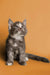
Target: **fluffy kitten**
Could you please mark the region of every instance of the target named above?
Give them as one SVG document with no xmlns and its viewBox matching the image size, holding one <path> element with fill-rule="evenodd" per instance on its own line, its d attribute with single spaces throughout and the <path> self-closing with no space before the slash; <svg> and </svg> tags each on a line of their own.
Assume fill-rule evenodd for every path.
<svg viewBox="0 0 50 75">
<path fill-rule="evenodd" d="M 28 58 L 35 59 L 41 61 L 48 62 L 50 61 L 46 58 L 34 55 L 26 53 L 25 52 L 25 43 L 24 36 L 25 36 L 27 32 L 26 25 L 26 20 L 22 21 L 24 22 L 18 22 L 20 21 L 13 23 L 13 22 L 10 18 L 8 21 L 8 25 L 9 33 L 8 37 L 6 41 L 6 54 L 7 60 L 6 64 L 8 65 L 12 65 L 14 61 L 14 59 L 19 59 L 19 63 L 22 65 L 26 65 L 26 60 L 27 62 Z"/>
</svg>

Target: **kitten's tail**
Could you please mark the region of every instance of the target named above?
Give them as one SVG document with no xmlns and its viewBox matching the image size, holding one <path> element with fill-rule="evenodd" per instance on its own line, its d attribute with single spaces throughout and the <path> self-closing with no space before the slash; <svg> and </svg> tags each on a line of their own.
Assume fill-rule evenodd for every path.
<svg viewBox="0 0 50 75">
<path fill-rule="evenodd" d="M 31 59 L 39 61 L 47 62 L 48 64 L 50 62 L 47 58 L 38 56 L 36 55 L 31 54 L 27 53 L 26 52 L 26 56 Z"/>
</svg>

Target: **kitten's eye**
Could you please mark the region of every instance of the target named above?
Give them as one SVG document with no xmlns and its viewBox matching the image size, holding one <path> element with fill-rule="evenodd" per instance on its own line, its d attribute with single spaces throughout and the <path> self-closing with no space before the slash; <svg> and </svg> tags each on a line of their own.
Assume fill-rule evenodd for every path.
<svg viewBox="0 0 50 75">
<path fill-rule="evenodd" d="M 12 28 L 16 29 L 19 27 L 15 26 Z"/>
<path fill-rule="evenodd" d="M 17 25 L 16 27 L 18 27 Z"/>
<path fill-rule="evenodd" d="M 22 27 L 23 29 L 23 26 Z"/>
</svg>

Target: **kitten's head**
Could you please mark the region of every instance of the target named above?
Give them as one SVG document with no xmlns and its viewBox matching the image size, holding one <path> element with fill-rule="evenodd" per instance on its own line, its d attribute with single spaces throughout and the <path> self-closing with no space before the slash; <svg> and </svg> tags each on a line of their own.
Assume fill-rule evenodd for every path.
<svg viewBox="0 0 50 75">
<path fill-rule="evenodd" d="M 10 19 L 8 20 L 8 24 L 9 28 L 8 26 L 9 31 L 9 35 L 15 35 L 16 34 L 21 36 L 25 36 L 26 32 L 27 34 L 26 24 L 26 20 L 22 21 L 24 22 L 18 22 L 20 21 L 13 23 L 14 22 Z"/>
</svg>

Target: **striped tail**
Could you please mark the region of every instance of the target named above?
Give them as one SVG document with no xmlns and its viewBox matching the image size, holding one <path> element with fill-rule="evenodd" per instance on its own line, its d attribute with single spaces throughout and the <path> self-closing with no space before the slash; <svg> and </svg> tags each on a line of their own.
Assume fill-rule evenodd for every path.
<svg viewBox="0 0 50 75">
<path fill-rule="evenodd" d="M 45 62 L 49 63 L 50 62 L 47 58 L 38 56 L 36 55 L 31 54 L 27 53 L 26 52 L 26 57 L 27 57 L 34 60 Z"/>
</svg>

